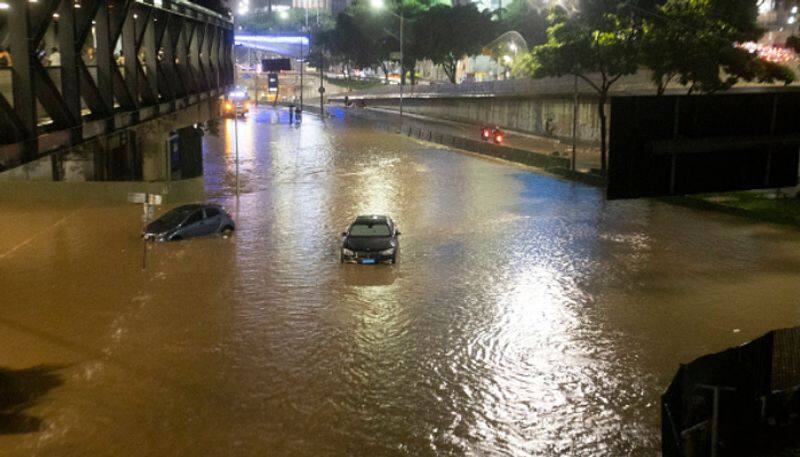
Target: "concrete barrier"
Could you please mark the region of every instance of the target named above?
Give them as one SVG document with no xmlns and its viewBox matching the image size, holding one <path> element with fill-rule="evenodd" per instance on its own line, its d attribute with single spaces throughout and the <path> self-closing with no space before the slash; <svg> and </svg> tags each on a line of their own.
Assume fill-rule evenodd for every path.
<svg viewBox="0 0 800 457">
<path fill-rule="evenodd" d="M 569 158 L 557 157 L 489 142 L 465 138 L 437 132 L 431 129 L 426 129 L 405 124 L 401 129 L 401 133 L 413 138 L 462 149 L 488 156 L 522 164 L 546 169 L 555 168 L 567 169 L 570 165 Z"/>
</svg>

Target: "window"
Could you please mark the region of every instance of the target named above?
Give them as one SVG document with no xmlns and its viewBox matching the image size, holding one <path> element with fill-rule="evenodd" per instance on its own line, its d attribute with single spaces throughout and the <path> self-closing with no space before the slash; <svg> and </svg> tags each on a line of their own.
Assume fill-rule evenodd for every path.
<svg viewBox="0 0 800 457">
<path fill-rule="evenodd" d="M 196 211 L 188 218 L 184 225 L 184 226 L 188 226 L 196 223 L 202 220 L 203 216 L 202 215 L 202 211 Z"/>
<path fill-rule="evenodd" d="M 365 236 L 376 236 L 385 237 L 390 236 L 390 230 L 387 224 L 374 224 L 370 225 L 366 224 L 359 224 L 361 223 L 352 225 L 350 232 L 350 236 L 356 236 L 354 237 Z"/>
<path fill-rule="evenodd" d="M 219 215 L 219 210 L 214 208 L 209 208 L 205 209 L 205 217 L 207 218 L 211 218 Z"/>
</svg>

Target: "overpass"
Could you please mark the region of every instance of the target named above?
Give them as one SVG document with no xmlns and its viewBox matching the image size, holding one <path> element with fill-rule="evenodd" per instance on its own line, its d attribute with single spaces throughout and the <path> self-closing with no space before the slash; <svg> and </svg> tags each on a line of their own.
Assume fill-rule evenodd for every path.
<svg viewBox="0 0 800 457">
<path fill-rule="evenodd" d="M 210 113 L 215 101 L 233 81 L 233 23 L 231 15 L 220 8 L 215 10 L 183 0 L 0 0 L 0 61 L 0 172 L 100 137 L 108 137 L 135 126 L 174 114 L 161 128 L 167 131 L 185 109 L 200 106 Z"/>
<path fill-rule="evenodd" d="M 308 55 L 309 51 L 309 41 L 308 37 L 303 35 L 243 34 L 236 34 L 235 39 L 235 45 L 240 46 L 296 59 L 302 58 Z"/>
</svg>

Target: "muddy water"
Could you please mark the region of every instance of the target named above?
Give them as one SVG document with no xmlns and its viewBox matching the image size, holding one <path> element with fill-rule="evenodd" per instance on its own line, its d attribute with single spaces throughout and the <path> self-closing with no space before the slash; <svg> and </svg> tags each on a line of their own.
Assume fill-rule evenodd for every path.
<svg viewBox="0 0 800 457">
<path fill-rule="evenodd" d="M 143 272 L 138 207 L 122 202 L 60 198 L 57 203 L 25 202 L 21 196 L 0 198 L 0 385 L 7 393 L 0 400 L 0 455 L 284 455 L 288 456 L 503 455 L 657 455 L 659 447 L 659 397 L 680 362 L 751 339 L 772 328 L 800 324 L 800 233 L 789 229 L 647 201 L 606 203 L 597 190 L 504 164 L 430 146 L 336 118 L 322 123 L 308 115 L 299 129 L 280 123 L 269 110 L 240 122 L 241 198 L 233 197 L 235 152 L 231 120 L 220 126 L 220 137 L 205 137 L 205 193 L 233 213 L 239 228 L 232 239 L 209 238 L 152 246 Z M 354 215 L 364 213 L 391 213 L 402 231 L 400 262 L 395 266 L 362 267 L 338 264 L 337 235 Z"/>
</svg>

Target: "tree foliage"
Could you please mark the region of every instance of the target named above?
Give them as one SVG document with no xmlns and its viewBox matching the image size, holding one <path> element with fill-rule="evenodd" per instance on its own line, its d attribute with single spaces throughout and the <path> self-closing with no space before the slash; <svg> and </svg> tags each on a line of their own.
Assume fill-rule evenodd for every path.
<svg viewBox="0 0 800 457">
<path fill-rule="evenodd" d="M 605 173 L 607 145 L 605 104 L 611 87 L 621 76 L 635 73 L 638 67 L 637 50 L 639 31 L 631 17 L 607 12 L 599 16 L 587 16 L 583 14 L 568 15 L 564 9 L 554 9 L 549 18 L 551 25 L 547 30 L 548 42 L 537 47 L 521 61 L 522 70 L 537 78 L 555 76 L 572 75 L 583 80 L 598 92 L 598 113 L 601 124 L 601 172 Z"/>
<path fill-rule="evenodd" d="M 792 72 L 779 65 L 765 61 L 734 44 L 756 40 L 764 33 L 756 23 L 757 11 L 755 2 L 743 0 L 669 0 L 657 8 L 657 13 L 643 23 L 643 38 L 641 44 L 641 63 L 652 70 L 652 78 L 658 89 L 658 94 L 663 93 L 668 84 L 673 80 L 690 87 L 689 91 L 713 92 L 730 88 L 740 80 L 772 83 L 776 81 L 791 82 L 794 78 Z"/>
<path fill-rule="evenodd" d="M 795 77 L 787 67 L 765 61 L 739 47 L 737 43 L 757 40 L 763 32 L 756 22 L 757 4 L 751 0 L 580 0 L 578 13 L 571 14 L 559 7 L 550 11 L 547 43 L 536 47 L 518 64 L 517 71 L 538 77 L 573 75 L 585 81 L 599 93 L 598 113 L 601 124 L 601 169 L 605 172 L 606 152 L 606 118 L 604 108 L 610 88 L 622 76 L 634 73 L 641 67 L 649 68 L 660 95 L 672 80 L 690 87 L 690 91 L 711 92 L 729 88 L 740 80 L 767 82 L 791 82 Z"/>
<path fill-rule="evenodd" d="M 478 54 L 484 45 L 490 41 L 497 32 L 491 18 L 491 13 L 479 11 L 473 3 L 451 7 L 446 5 L 436 5 L 417 18 L 415 29 L 419 31 L 425 31 L 426 35 L 420 47 L 419 52 L 422 56 L 441 66 L 445 74 L 451 82 L 455 83 L 457 62 L 463 57 Z"/>
<path fill-rule="evenodd" d="M 499 21 L 499 27 L 501 31 L 515 31 L 520 33 L 530 47 L 542 44 L 547 41 L 547 29 L 548 25 L 546 9 L 527 0 L 513 0 L 507 7 L 503 13 Z"/>
</svg>

